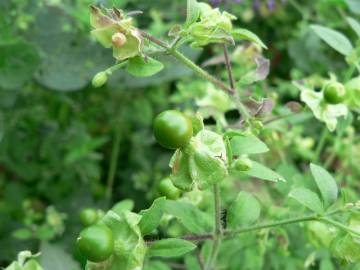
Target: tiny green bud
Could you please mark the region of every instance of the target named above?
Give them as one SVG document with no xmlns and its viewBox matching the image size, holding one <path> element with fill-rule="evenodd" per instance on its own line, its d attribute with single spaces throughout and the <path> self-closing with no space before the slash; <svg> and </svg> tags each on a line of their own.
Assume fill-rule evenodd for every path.
<svg viewBox="0 0 360 270">
<path fill-rule="evenodd" d="M 166 196 L 168 199 L 175 200 L 179 198 L 181 194 L 181 191 L 173 185 L 172 180 L 171 182 L 170 178 L 166 178 L 160 182 L 158 188 L 159 193 L 163 196 Z"/>
<path fill-rule="evenodd" d="M 327 103 L 332 104 L 338 104 L 342 102 L 345 98 L 346 94 L 346 91 L 344 85 L 338 82 L 332 82 L 325 85 L 323 92 L 324 98 Z"/>
<path fill-rule="evenodd" d="M 238 171 L 247 171 L 251 169 L 252 167 L 252 161 L 249 159 L 245 157 L 243 157 L 238 159 L 233 163 L 233 165 L 234 169 Z"/>
<path fill-rule="evenodd" d="M 107 82 L 108 78 L 107 74 L 105 74 L 107 73 L 103 71 L 98 73 L 93 77 L 92 81 L 92 85 L 96 88 L 98 88 L 102 86 Z"/>
</svg>

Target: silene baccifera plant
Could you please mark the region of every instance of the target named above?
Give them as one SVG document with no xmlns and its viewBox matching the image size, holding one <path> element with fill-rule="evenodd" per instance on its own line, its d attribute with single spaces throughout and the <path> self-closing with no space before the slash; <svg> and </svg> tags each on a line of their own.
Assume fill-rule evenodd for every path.
<svg viewBox="0 0 360 270">
<path fill-rule="evenodd" d="M 238 180 L 245 177 L 266 180 L 265 184 L 280 185 L 287 181 L 280 174 L 261 164 L 261 154 L 268 152 L 270 148 L 257 136 L 266 126 L 266 115 L 272 110 L 272 101 L 267 99 L 257 100 L 242 96 L 241 90 L 258 81 L 265 79 L 269 71 L 269 61 L 260 54 L 267 47 L 255 34 L 247 30 L 234 27 L 235 16 L 195 0 L 187 0 L 187 21 L 182 25 L 174 25 L 169 32 L 170 42 L 164 41 L 136 27 L 135 17 L 139 12 L 127 12 L 114 8 L 109 10 L 91 6 L 91 16 L 92 34 L 101 45 L 112 50 L 117 64 L 96 74 L 92 82 L 94 87 L 105 85 L 111 74 L 122 68 L 135 77 L 150 77 L 165 68 L 157 56 L 162 55 L 174 58 L 192 70 L 201 80 L 204 94 L 195 101 L 199 109 L 197 113 L 175 110 L 163 111 L 154 120 L 154 137 L 161 146 L 174 151 L 169 163 L 172 172 L 158 184 L 159 197 L 155 199 L 150 207 L 137 213 L 133 212 L 134 205 L 131 200 L 120 201 L 105 213 L 96 209 L 83 209 L 80 218 L 85 228 L 81 231 L 76 242 L 77 249 L 86 260 L 85 270 L 122 270 L 199 269 L 204 270 L 227 269 L 240 269 L 242 259 L 235 255 L 246 247 L 244 235 L 250 235 L 258 239 L 258 253 L 263 254 L 266 249 L 270 231 L 281 234 L 277 229 L 289 224 L 298 224 L 304 227 L 318 247 L 328 248 L 341 263 L 352 263 L 360 258 L 360 202 L 348 202 L 345 195 L 339 199 L 339 190 L 335 180 L 324 168 L 315 164 L 308 165 L 314 181 L 310 188 L 295 184 L 288 192 L 287 208 L 266 205 L 266 199 L 255 189 L 251 192 L 243 190 L 236 194 Z M 301 99 L 320 121 L 324 122 L 330 131 L 335 131 L 338 117 L 347 117 L 351 110 L 359 110 L 360 98 L 360 78 L 351 78 L 352 72 L 342 83 L 332 73 L 329 78 L 309 78 L 293 82 L 301 91 Z M 182 52 L 182 47 L 189 45 L 194 48 L 202 48 L 210 45 L 222 51 L 222 58 L 228 83 L 213 76 L 195 63 Z M 43 269 L 36 262 L 36 255 L 24 254 L 5 270 L 26 269 Z M 346 47 L 341 49 L 353 71 L 359 67 L 355 49 Z M 235 124 L 228 124 L 223 113 L 232 109 L 237 110 L 242 118 Z M 312 26 L 322 39 L 331 44 L 331 31 L 320 26 Z M 241 77 L 234 76 L 232 63 L 237 57 L 242 66 L 238 67 Z M 250 45 L 235 48 L 231 55 L 227 47 L 233 46 L 239 41 L 247 41 Z M 204 126 L 203 116 L 215 118 L 215 125 Z M 322 91 L 314 91 L 320 87 Z"/>
</svg>

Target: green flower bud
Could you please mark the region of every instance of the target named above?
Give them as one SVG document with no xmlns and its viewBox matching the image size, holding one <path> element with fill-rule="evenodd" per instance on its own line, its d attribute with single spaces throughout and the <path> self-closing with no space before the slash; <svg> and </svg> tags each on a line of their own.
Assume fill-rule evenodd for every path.
<svg viewBox="0 0 360 270">
<path fill-rule="evenodd" d="M 346 91 L 344 85 L 338 82 L 332 82 L 324 86 L 324 88 L 323 93 L 325 101 L 330 104 L 338 104 L 342 102 L 345 98 L 346 94 Z"/>
<path fill-rule="evenodd" d="M 250 159 L 243 157 L 238 159 L 233 163 L 233 165 L 234 169 L 238 171 L 247 171 L 251 169 L 252 167 L 252 161 Z"/>
<path fill-rule="evenodd" d="M 108 78 L 107 74 L 105 74 L 107 73 L 103 71 L 98 73 L 93 77 L 92 82 L 93 87 L 98 88 L 102 86 L 107 82 Z"/>
</svg>

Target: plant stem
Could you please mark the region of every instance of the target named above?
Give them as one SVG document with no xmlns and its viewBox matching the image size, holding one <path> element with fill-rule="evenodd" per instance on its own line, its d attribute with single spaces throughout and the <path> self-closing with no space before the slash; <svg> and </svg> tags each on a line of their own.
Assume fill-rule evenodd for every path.
<svg viewBox="0 0 360 270">
<path fill-rule="evenodd" d="M 141 31 L 142 36 L 144 37 L 155 44 L 165 49 L 168 53 L 174 57 L 179 61 L 190 68 L 191 69 L 198 75 L 203 78 L 211 82 L 227 93 L 232 95 L 232 89 L 216 78 L 214 77 L 197 65 L 184 55 L 175 48 L 173 48 L 169 45 L 168 44 L 144 31 Z"/>
<path fill-rule="evenodd" d="M 316 161 L 316 162 L 320 160 L 320 156 L 324 146 L 327 138 L 328 132 L 326 127 L 324 127 L 318 144 L 315 151 L 314 161 Z"/>
<path fill-rule="evenodd" d="M 235 85 L 235 80 L 233 74 L 231 63 L 231 62 L 226 44 L 223 44 L 223 47 L 225 62 L 228 74 L 229 82 L 232 93 L 233 97 L 234 95 L 236 105 L 241 115 L 245 120 L 251 117 L 247 110 L 243 104 L 240 99 L 240 97 Z"/>
<path fill-rule="evenodd" d="M 338 228 L 351 233 L 357 236 L 358 237 L 360 237 L 360 232 L 349 227 L 341 223 L 326 217 L 320 217 L 319 220 L 326 223 L 330 224 Z"/>
<path fill-rule="evenodd" d="M 119 154 L 121 137 L 120 133 L 121 129 L 118 127 L 114 132 L 114 141 L 112 150 L 111 155 L 110 165 L 109 168 L 107 180 L 107 185 L 105 197 L 107 206 L 110 204 L 113 191 L 113 187 L 115 178 L 116 171 L 118 159 Z"/>
<path fill-rule="evenodd" d="M 229 94 L 232 95 L 233 93 L 232 89 L 216 78 L 211 75 L 188 58 L 176 49 L 170 49 L 168 52 L 173 56 L 179 61 L 190 68 L 191 69 L 198 75 L 203 78 L 211 82 Z"/>
<path fill-rule="evenodd" d="M 221 242 L 222 236 L 221 212 L 221 203 L 220 192 L 220 188 L 218 184 L 215 184 L 213 188 L 214 188 L 214 196 L 215 218 L 215 231 L 213 237 L 213 243 L 210 256 L 208 257 L 206 265 L 205 270 L 212 270 L 217 258 L 218 253 Z"/>
</svg>

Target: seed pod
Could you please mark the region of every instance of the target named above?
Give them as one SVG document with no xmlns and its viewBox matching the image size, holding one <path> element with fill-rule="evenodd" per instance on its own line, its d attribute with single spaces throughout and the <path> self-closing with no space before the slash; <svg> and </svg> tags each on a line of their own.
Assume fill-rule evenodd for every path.
<svg viewBox="0 0 360 270">
<path fill-rule="evenodd" d="M 93 87 L 97 88 L 102 86 L 107 82 L 108 78 L 107 74 L 105 74 L 107 73 L 103 71 L 98 73 L 93 77 L 92 82 Z"/>
<path fill-rule="evenodd" d="M 112 42 L 113 46 L 118 47 L 118 48 L 123 46 L 126 42 L 127 41 L 126 37 L 123 33 L 119 32 L 118 32 L 112 35 Z"/>
</svg>

